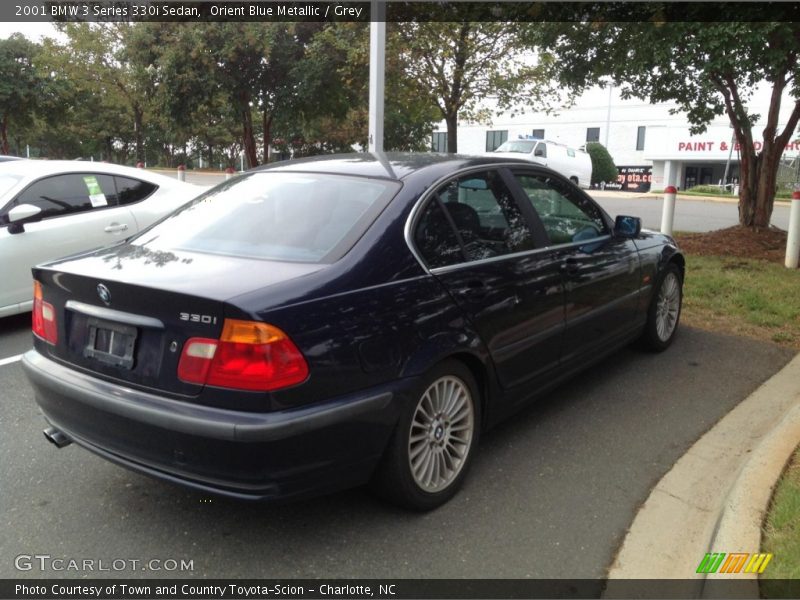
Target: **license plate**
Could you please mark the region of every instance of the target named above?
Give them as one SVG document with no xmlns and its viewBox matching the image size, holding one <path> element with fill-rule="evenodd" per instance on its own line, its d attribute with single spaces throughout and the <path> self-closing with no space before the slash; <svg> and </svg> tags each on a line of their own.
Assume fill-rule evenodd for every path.
<svg viewBox="0 0 800 600">
<path fill-rule="evenodd" d="M 88 342 L 83 353 L 85 357 L 92 358 L 100 362 L 129 370 L 133 368 L 134 358 L 134 349 L 138 330 L 134 327 L 89 317 L 88 323 L 89 331 Z"/>
</svg>

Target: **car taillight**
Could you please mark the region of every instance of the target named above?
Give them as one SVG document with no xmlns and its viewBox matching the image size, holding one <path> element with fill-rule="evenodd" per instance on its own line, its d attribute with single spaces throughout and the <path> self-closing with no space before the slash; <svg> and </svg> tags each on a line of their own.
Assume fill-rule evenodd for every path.
<svg viewBox="0 0 800 600">
<path fill-rule="evenodd" d="M 58 339 L 57 330 L 56 315 L 53 305 L 43 300 L 42 287 L 40 281 L 34 281 L 34 297 L 32 317 L 32 328 L 33 334 L 51 344 L 55 345 Z"/>
<path fill-rule="evenodd" d="M 259 322 L 225 319 L 220 339 L 191 338 L 185 343 L 178 368 L 178 378 L 185 382 L 228 388 L 259 391 L 270 391 L 297 384 L 305 380 L 308 375 L 308 366 L 302 354 L 284 332 L 274 326 Z"/>
</svg>

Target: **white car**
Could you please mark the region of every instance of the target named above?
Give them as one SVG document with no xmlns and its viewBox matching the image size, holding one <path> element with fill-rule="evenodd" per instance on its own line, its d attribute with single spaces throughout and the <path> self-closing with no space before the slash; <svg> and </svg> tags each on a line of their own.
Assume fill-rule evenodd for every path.
<svg viewBox="0 0 800 600">
<path fill-rule="evenodd" d="M 591 157 L 587 153 L 553 141 L 533 138 L 508 140 L 496 149 L 491 155 L 495 156 L 499 155 L 514 158 L 523 158 L 550 168 L 567 178 L 580 187 L 586 189 L 590 188 L 592 171 Z"/>
<path fill-rule="evenodd" d="M 45 261 L 117 242 L 136 233 L 203 192 L 205 188 L 143 170 L 99 162 L 69 161 L 16 160 L 0 163 L 0 317 L 30 311 L 32 307 L 32 284 L 31 267 Z"/>
</svg>

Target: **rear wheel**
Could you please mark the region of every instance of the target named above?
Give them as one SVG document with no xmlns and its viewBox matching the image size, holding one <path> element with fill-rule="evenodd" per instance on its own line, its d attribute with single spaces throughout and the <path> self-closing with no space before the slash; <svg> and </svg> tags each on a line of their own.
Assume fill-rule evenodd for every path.
<svg viewBox="0 0 800 600">
<path fill-rule="evenodd" d="M 386 500 L 415 510 L 428 510 L 438 507 L 453 497 L 465 478 L 478 438 L 480 416 L 477 386 L 474 377 L 466 366 L 456 360 L 447 360 L 431 370 L 423 380 L 412 400 L 403 409 L 398 425 L 382 462 L 373 481 L 373 487 Z"/>
<path fill-rule="evenodd" d="M 664 269 L 659 277 L 654 295 L 649 308 L 647 321 L 642 338 L 643 345 L 648 349 L 655 351 L 663 351 L 672 343 L 678 326 L 682 303 L 682 287 L 683 283 L 680 270 L 674 263 L 670 263 Z"/>
</svg>

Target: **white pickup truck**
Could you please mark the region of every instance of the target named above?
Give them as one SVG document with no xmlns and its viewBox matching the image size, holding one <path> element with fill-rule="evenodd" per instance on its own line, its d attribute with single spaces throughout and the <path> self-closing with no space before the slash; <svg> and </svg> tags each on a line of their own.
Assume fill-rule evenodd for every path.
<svg viewBox="0 0 800 600">
<path fill-rule="evenodd" d="M 591 185 L 592 165 L 590 155 L 583 151 L 574 149 L 562 144 L 548 140 L 536 139 L 518 139 L 506 141 L 491 154 L 519 158 L 525 158 L 534 162 L 550 168 L 567 178 L 580 187 L 588 189 Z"/>
</svg>

